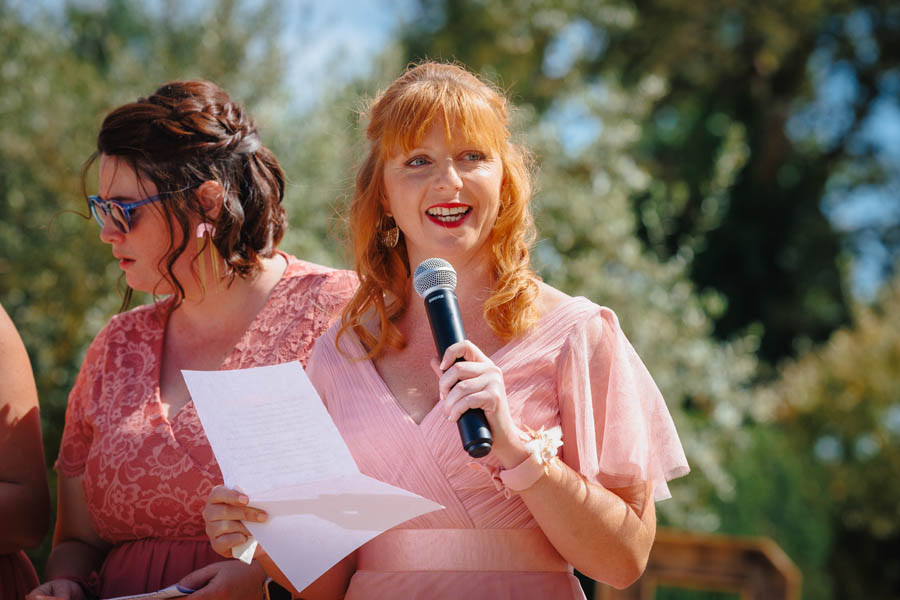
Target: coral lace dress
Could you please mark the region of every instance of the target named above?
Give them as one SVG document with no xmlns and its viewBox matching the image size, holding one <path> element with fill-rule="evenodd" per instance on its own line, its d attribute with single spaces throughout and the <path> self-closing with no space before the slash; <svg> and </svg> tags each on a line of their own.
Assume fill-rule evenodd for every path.
<svg viewBox="0 0 900 600">
<path fill-rule="evenodd" d="M 490 455 L 479 461 L 483 466 L 472 469 L 473 461 L 461 448 L 456 426 L 434 409 L 417 425 L 397 403 L 370 360 L 348 360 L 335 350 L 336 327 L 332 327 L 316 344 L 307 371 L 363 473 L 434 500 L 447 508 L 420 516 L 382 534 L 358 550 L 358 569 L 351 580 L 346 599 L 430 598 L 501 599 L 584 599 L 583 593 L 569 565 L 551 545 L 519 497 L 506 498 L 496 487 L 487 471 L 500 465 Z M 561 425 L 564 445 L 560 450 L 563 461 L 593 481 L 609 488 L 621 487 L 641 481 L 654 481 L 656 500 L 670 497 L 666 481 L 686 474 L 689 469 L 670 414 L 652 378 L 621 330 L 614 313 L 583 298 L 570 298 L 545 315 L 531 331 L 505 345 L 490 358 L 502 369 L 513 420 L 536 430 Z M 364 355 L 357 339 L 343 336 L 340 347 L 352 357 Z"/>
<path fill-rule="evenodd" d="M 143 593 L 171 585 L 194 570 L 223 559 L 213 552 L 205 533 L 201 512 L 211 488 L 222 483 L 222 476 L 192 402 L 167 419 L 160 404 L 159 387 L 160 366 L 166 320 L 158 305 L 149 305 L 115 316 L 91 344 L 69 399 L 64 432 L 56 467 L 61 476 L 81 477 L 93 525 L 100 536 L 113 545 L 99 574 L 93 576 L 99 597 Z M 330 269 L 284 255 L 289 265 L 259 313 L 220 368 L 236 369 L 298 360 L 305 364 L 315 339 L 325 331 L 355 288 L 357 278 L 349 272 Z"/>
</svg>

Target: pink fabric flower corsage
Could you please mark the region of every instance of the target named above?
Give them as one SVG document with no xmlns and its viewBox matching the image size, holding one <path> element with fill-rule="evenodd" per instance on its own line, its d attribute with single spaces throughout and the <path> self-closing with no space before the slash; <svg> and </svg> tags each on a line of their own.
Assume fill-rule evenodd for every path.
<svg viewBox="0 0 900 600">
<path fill-rule="evenodd" d="M 506 498 L 510 498 L 513 492 L 518 492 L 528 489 L 538 481 L 541 477 L 549 472 L 549 467 L 560 468 L 557 458 L 558 448 L 563 445 L 561 428 L 556 426 L 545 431 L 543 427 L 536 431 L 527 427 L 519 434 L 530 454 L 522 463 L 510 469 L 504 469 L 498 466 L 489 467 L 472 461 L 469 466 L 488 475 L 497 490 L 503 493 Z"/>
<path fill-rule="evenodd" d="M 526 426 L 526 430 L 522 432 L 521 437 L 525 442 L 525 446 L 532 455 L 533 459 L 543 465 L 545 474 L 552 463 L 557 468 L 559 468 L 554 461 L 558 453 L 558 449 L 563 445 L 561 426 L 556 426 L 545 431 L 543 426 L 537 431 L 532 430 Z"/>
</svg>

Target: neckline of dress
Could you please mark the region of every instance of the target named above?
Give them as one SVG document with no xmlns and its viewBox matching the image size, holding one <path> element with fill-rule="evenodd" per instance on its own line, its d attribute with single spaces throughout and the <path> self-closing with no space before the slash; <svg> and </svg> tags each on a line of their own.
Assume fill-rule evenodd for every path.
<svg viewBox="0 0 900 600">
<path fill-rule="evenodd" d="M 223 370 L 238 351 L 244 344 L 249 335 L 258 327 L 260 320 L 268 311 L 274 299 L 278 297 L 280 290 L 301 261 L 294 259 L 283 251 L 276 249 L 276 253 L 284 258 L 287 264 L 284 271 L 279 279 L 269 292 L 266 301 L 242 333 L 238 341 L 223 359 L 217 370 Z M 166 312 L 161 319 L 160 334 L 157 344 L 157 360 L 154 372 L 154 391 L 153 400 L 160 408 L 159 414 L 171 428 L 180 415 L 184 412 L 186 407 L 194 405 L 192 397 L 172 415 L 166 416 L 162 409 L 160 382 L 162 362 L 162 347 L 165 341 L 165 333 L 171 312 Z"/>
<path fill-rule="evenodd" d="M 563 300 L 546 313 L 541 316 L 533 328 L 524 334 L 509 341 L 492 353 L 488 358 L 494 363 L 498 363 L 507 355 L 509 350 L 515 347 L 527 337 L 555 323 L 571 307 L 584 302 L 591 302 L 582 296 L 574 296 Z M 389 399 L 393 409 L 405 423 L 409 424 L 421 431 L 426 423 L 436 411 L 437 402 L 428 412 L 418 424 L 412 417 L 401 405 L 380 374 L 371 358 L 366 358 L 362 362 L 371 371 L 383 393 Z M 354 341 L 360 351 L 364 348 L 354 335 Z"/>
</svg>

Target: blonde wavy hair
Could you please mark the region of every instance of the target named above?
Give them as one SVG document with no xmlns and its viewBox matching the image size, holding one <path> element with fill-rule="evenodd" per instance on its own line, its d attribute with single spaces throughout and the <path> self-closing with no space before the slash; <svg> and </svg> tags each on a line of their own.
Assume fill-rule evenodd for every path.
<svg viewBox="0 0 900 600">
<path fill-rule="evenodd" d="M 484 305 L 483 316 L 498 338 L 508 340 L 528 330 L 537 322 L 536 302 L 539 277 L 530 268 L 529 249 L 535 238 L 535 227 L 529 204 L 532 192 L 530 155 L 525 148 L 511 142 L 508 126 L 510 105 L 503 93 L 458 65 L 424 62 L 410 67 L 371 103 L 366 113 L 368 152 L 357 174 L 347 221 L 349 244 L 361 284 L 344 309 L 337 340 L 351 329 L 368 349 L 367 359 L 377 357 L 389 348 L 400 349 L 406 343 L 394 322 L 405 312 L 411 292 L 409 260 L 403 235 L 395 247 L 389 249 L 379 242 L 379 229 L 385 216 L 384 165 L 387 159 L 400 152 L 407 152 L 419 144 L 435 119 L 441 119 L 449 136 L 451 129 L 458 129 L 465 137 L 497 153 L 503 166 L 499 213 L 490 238 L 493 281 L 492 293 Z M 365 325 L 374 318 L 379 324 L 374 335 Z"/>
</svg>

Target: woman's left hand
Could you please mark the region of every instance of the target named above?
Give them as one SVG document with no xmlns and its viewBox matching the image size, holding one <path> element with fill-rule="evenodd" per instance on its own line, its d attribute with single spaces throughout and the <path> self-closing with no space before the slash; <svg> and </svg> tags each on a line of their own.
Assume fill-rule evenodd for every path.
<svg viewBox="0 0 900 600">
<path fill-rule="evenodd" d="M 515 466 L 527 457 L 528 453 L 520 436 L 521 432 L 512 419 L 507 400 L 502 371 L 472 342 L 465 340 L 449 346 L 440 362 L 432 358 L 431 367 L 439 377 L 439 389 L 442 407 L 449 420 L 456 422 L 465 411 L 478 408 L 483 409 L 494 439 L 492 453 L 507 467 Z M 453 362 L 462 357 L 461 362 Z"/>
<path fill-rule="evenodd" d="M 249 565 L 234 559 L 214 563 L 190 573 L 179 581 L 180 585 L 195 590 L 189 597 L 198 600 L 227 600 L 260 599 L 264 597 L 263 587 L 266 578 L 266 574 L 262 567 L 256 561 Z"/>
</svg>

